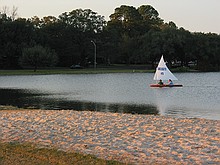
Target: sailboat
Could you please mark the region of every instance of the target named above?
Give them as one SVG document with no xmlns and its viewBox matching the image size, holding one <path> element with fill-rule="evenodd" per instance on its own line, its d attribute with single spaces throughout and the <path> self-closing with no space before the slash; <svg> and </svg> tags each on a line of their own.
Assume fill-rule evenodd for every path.
<svg viewBox="0 0 220 165">
<path fill-rule="evenodd" d="M 163 81 L 167 80 L 166 81 L 170 80 L 174 81 L 172 80 L 178 80 L 169 69 L 166 65 L 166 63 L 164 61 L 163 54 L 160 60 L 156 69 L 156 71 L 153 79 L 157 81 L 161 80 Z M 164 85 L 156 84 L 151 84 L 150 87 L 181 87 L 184 85 L 176 84 L 171 84 L 173 85 L 167 84 L 162 84 Z"/>
</svg>

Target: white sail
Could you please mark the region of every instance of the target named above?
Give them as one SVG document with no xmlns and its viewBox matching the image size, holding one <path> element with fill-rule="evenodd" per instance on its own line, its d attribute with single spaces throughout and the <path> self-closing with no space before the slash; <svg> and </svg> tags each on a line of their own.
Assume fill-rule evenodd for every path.
<svg viewBox="0 0 220 165">
<path fill-rule="evenodd" d="M 174 80 L 178 80 L 171 72 L 166 65 L 164 61 L 163 56 L 162 56 L 158 65 L 156 69 L 155 75 L 154 76 L 154 80 L 161 80 L 159 79 L 164 80 L 170 80 L 168 79 Z"/>
</svg>

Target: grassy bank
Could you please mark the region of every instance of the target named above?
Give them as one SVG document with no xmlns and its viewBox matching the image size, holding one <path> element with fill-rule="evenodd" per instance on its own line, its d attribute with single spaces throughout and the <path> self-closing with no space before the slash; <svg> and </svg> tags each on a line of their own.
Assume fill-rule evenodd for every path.
<svg viewBox="0 0 220 165">
<path fill-rule="evenodd" d="M 117 68 L 99 68 L 95 69 L 91 68 L 87 69 L 64 69 L 60 68 L 62 69 L 40 69 L 35 72 L 32 70 L 0 70 L 0 76 L 9 75 L 43 75 L 62 74 L 97 74 L 114 73 L 153 73 L 156 71 L 154 70 L 135 69 L 123 69 Z M 177 68 L 178 69 L 172 69 L 172 72 L 198 72 L 197 70 L 193 70 Z"/>
<path fill-rule="evenodd" d="M 39 75 L 46 74 L 44 75 L 51 74 L 91 74 L 110 73 L 131 73 L 136 72 L 140 73 L 149 72 L 154 72 L 154 70 L 148 70 L 149 66 L 143 65 L 124 65 L 114 64 L 116 65 L 104 66 L 106 65 L 102 65 L 96 66 L 98 67 L 94 69 L 93 67 L 80 69 L 73 69 L 61 67 L 62 68 L 39 68 L 35 73 L 33 69 L 28 69 L 10 70 L 0 70 L 0 75 Z"/>
<path fill-rule="evenodd" d="M 3 165 L 33 165 L 37 164 L 44 165 L 50 165 L 48 164 L 55 165 L 74 165 L 123 165 L 123 163 L 118 162 L 114 161 L 99 159 L 94 156 L 90 155 L 85 155 L 77 153 L 67 153 L 62 151 L 54 150 L 56 149 L 40 148 L 35 146 L 31 144 L 8 143 L 1 143 L 0 141 L 0 164 Z"/>
<path fill-rule="evenodd" d="M 152 67 L 148 65 L 128 65 L 120 64 L 117 64 L 108 66 L 102 65 L 96 67 L 98 68 L 94 69 L 93 67 L 81 69 L 76 69 L 64 68 L 42 68 L 38 69 L 35 73 L 33 69 L 28 69 L 10 70 L 0 70 L 0 75 L 40 75 L 59 74 L 93 74 L 112 73 L 151 73 L 155 72 L 155 69 L 148 69 Z M 176 68 L 172 68 L 171 71 L 174 72 L 198 72 L 198 70 L 191 69 L 187 67 L 180 67 Z"/>
<path fill-rule="evenodd" d="M 96 69 L 42 69 L 38 70 L 35 72 L 32 70 L 0 70 L 0 75 L 42 75 L 59 74 L 94 74 L 111 73 L 140 73 L 149 72 L 153 72 L 153 70 L 149 70 L 135 69 L 120 69 L 114 68 L 116 69 L 110 68 L 98 68 Z"/>
</svg>

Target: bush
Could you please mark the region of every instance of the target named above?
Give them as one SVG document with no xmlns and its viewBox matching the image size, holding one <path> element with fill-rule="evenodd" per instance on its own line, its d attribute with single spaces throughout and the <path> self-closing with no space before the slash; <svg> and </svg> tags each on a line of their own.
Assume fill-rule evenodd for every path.
<svg viewBox="0 0 220 165">
<path fill-rule="evenodd" d="M 46 66 L 48 67 L 53 66 L 58 62 L 58 58 L 56 52 L 52 50 L 49 48 L 45 48 L 39 45 L 36 45 L 36 46 L 29 48 L 27 48 L 23 49 L 22 56 L 20 60 L 21 65 L 24 66 L 29 66 L 34 67 L 34 71 L 36 71 L 38 67 L 42 66 Z"/>
</svg>

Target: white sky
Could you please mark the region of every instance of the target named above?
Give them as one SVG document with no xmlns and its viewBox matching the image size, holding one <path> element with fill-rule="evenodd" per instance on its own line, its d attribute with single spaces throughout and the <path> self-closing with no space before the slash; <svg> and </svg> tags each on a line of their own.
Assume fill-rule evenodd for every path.
<svg viewBox="0 0 220 165">
<path fill-rule="evenodd" d="M 41 18 L 45 16 L 53 16 L 57 17 L 62 13 L 71 11 L 79 8 L 86 9 L 90 9 L 105 17 L 106 20 L 109 20 L 109 15 L 113 13 L 115 8 L 123 5 L 127 5 L 136 7 L 136 8 L 142 5 L 150 5 L 154 7 L 159 13 L 159 17 L 166 22 L 173 21 L 176 25 L 192 32 L 203 32 L 207 33 L 210 32 L 220 34 L 220 0 L 113 0 L 115 1 L 107 0 L 0 0 L 0 10 L 4 6 L 8 6 L 10 10 L 14 6 L 18 8 L 18 16 L 25 18 L 30 18 L 34 16 L 37 16 Z"/>
</svg>

